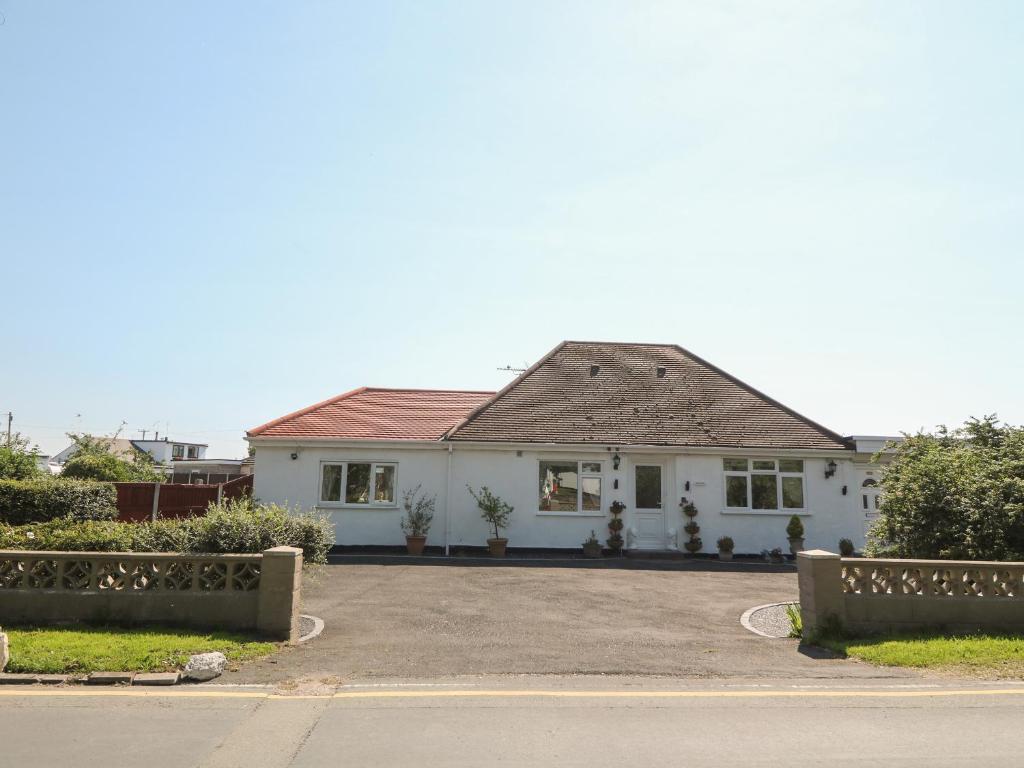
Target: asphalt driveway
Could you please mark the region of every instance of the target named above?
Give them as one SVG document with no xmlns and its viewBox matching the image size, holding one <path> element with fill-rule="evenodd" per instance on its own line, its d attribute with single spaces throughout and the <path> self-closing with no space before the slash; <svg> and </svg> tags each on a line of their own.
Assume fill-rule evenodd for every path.
<svg viewBox="0 0 1024 768">
<path fill-rule="evenodd" d="M 797 577 L 793 569 L 697 562 L 680 564 L 675 570 L 654 570 L 655 565 L 623 569 L 612 568 L 380 564 L 335 564 L 309 570 L 304 581 L 303 612 L 324 618 L 327 626 L 321 637 L 225 675 L 223 682 L 279 682 L 303 679 L 334 683 L 370 679 L 429 679 L 469 675 L 558 674 L 650 675 L 695 678 L 766 677 L 871 677 L 905 675 L 846 660 L 813 658 L 800 651 L 794 640 L 761 638 L 740 627 L 739 616 L 752 605 L 797 599 Z"/>
</svg>

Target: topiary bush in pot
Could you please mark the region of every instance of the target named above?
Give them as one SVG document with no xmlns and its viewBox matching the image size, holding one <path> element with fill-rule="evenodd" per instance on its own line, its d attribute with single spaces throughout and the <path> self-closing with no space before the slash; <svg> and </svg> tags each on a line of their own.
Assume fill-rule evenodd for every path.
<svg viewBox="0 0 1024 768">
<path fill-rule="evenodd" d="M 787 536 L 789 541 L 791 554 L 795 555 L 804 548 L 804 527 L 800 519 L 797 515 L 792 515 L 788 523 L 786 529 Z"/>
</svg>

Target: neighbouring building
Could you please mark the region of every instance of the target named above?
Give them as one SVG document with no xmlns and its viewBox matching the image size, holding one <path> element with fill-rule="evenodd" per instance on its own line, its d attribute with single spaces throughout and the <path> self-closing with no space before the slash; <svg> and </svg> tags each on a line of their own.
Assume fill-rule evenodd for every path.
<svg viewBox="0 0 1024 768">
<path fill-rule="evenodd" d="M 156 463 L 167 471 L 171 471 L 172 465 L 181 460 L 200 460 L 205 459 L 207 444 L 171 440 L 167 438 L 134 440 L 122 438 L 101 438 L 96 439 L 107 444 L 109 452 L 123 459 L 132 459 L 134 448 L 150 455 Z M 58 473 L 64 465 L 78 450 L 77 446 L 72 444 L 50 458 L 49 463 Z"/>
<path fill-rule="evenodd" d="M 499 392 L 361 388 L 292 413 L 250 430 L 246 436 L 255 452 L 255 497 L 320 510 L 331 518 L 339 545 L 401 545 L 402 495 L 413 488 L 437 497 L 437 511 L 427 544 L 451 547 L 484 545 L 489 533 L 466 486 L 486 486 L 515 507 L 507 533 L 511 548 L 578 548 L 593 530 L 604 542 L 611 502 L 623 502 L 626 546 L 636 550 L 677 550 L 687 539 L 680 505 L 684 498 L 696 504 L 704 551 L 714 551 L 718 536 L 732 536 L 739 554 L 787 546 L 785 527 L 791 514 L 803 519 L 807 547 L 836 548 L 839 538 L 849 538 L 859 547 L 865 543 L 865 524 L 876 514 L 879 467 L 872 458 L 889 437 L 844 437 L 803 416 L 681 347 L 670 345 L 565 341 Z"/>
<path fill-rule="evenodd" d="M 199 484 L 215 484 L 222 483 L 252 474 L 253 462 L 250 458 L 244 459 L 201 459 L 193 460 L 187 459 L 174 461 L 171 468 L 172 474 L 170 481 L 174 483 Z"/>
</svg>

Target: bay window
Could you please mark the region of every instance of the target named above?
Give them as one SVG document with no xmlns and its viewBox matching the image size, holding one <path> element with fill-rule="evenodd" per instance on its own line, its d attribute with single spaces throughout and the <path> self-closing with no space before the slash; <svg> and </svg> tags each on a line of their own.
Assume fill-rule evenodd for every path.
<svg viewBox="0 0 1024 768">
<path fill-rule="evenodd" d="M 321 464 L 320 491 L 320 503 L 335 504 L 377 506 L 395 506 L 396 471 L 397 465 L 393 463 L 369 462 L 331 462 Z"/>
<path fill-rule="evenodd" d="M 725 494 L 725 505 L 727 509 L 746 509 L 762 511 L 779 510 L 801 510 L 805 508 L 804 491 L 804 461 L 799 459 L 764 459 L 724 458 L 723 463 Z"/>
</svg>

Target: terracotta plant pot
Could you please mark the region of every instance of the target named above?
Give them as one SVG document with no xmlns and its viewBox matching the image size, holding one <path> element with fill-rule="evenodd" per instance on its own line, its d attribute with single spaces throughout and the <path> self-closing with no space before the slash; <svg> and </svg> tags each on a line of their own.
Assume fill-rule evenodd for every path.
<svg viewBox="0 0 1024 768">
<path fill-rule="evenodd" d="M 508 538 L 491 538 L 487 540 L 489 554 L 493 557 L 505 557 Z"/>
<path fill-rule="evenodd" d="M 594 544 L 587 544 L 583 546 L 583 551 L 586 558 L 594 559 L 601 558 L 603 553 L 601 544 L 599 542 Z"/>
<path fill-rule="evenodd" d="M 423 553 L 427 537 L 425 536 L 413 536 L 407 535 L 406 538 L 408 555 L 420 555 Z"/>
<path fill-rule="evenodd" d="M 791 554 L 795 556 L 798 552 L 804 549 L 804 538 L 790 538 L 789 541 Z"/>
<path fill-rule="evenodd" d="M 721 549 L 718 553 L 718 559 L 721 561 L 731 561 L 733 558 L 733 551 L 721 551 Z"/>
</svg>

